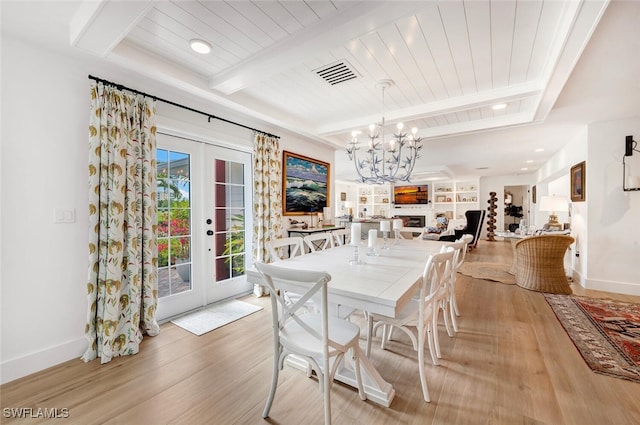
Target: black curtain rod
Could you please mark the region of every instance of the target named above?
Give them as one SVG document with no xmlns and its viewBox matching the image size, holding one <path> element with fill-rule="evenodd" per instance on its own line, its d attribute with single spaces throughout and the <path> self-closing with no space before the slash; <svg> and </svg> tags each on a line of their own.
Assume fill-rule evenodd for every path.
<svg viewBox="0 0 640 425">
<path fill-rule="evenodd" d="M 142 92 L 113 82 L 90 75 L 89 74 L 88 78 L 104 84 L 107 84 L 121 90 L 126 90 L 136 94 L 142 95 L 153 99 L 159 101 L 197 113 L 208 117 L 208 122 L 214 119 L 238 126 L 261 134 L 279 139 L 279 136 L 238 123 L 207 113 L 189 107 Z"/>
</svg>

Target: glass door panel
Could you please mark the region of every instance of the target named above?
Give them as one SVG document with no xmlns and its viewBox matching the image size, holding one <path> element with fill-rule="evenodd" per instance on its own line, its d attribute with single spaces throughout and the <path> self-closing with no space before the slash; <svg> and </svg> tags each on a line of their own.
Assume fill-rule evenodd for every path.
<svg viewBox="0 0 640 425">
<path fill-rule="evenodd" d="M 182 152 L 176 152 L 165 149 L 157 149 L 157 156 L 158 246 L 158 294 L 160 298 L 192 290 L 191 275 L 191 230 L 190 173 L 190 155 Z"/>
</svg>

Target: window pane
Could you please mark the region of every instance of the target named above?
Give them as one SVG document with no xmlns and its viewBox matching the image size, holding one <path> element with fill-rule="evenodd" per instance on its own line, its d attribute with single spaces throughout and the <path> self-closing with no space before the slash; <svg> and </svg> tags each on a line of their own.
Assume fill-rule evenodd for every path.
<svg viewBox="0 0 640 425">
<path fill-rule="evenodd" d="M 230 270 L 230 266 L 227 261 L 227 257 L 222 257 L 220 258 L 216 258 L 215 262 L 216 276 L 216 281 L 220 281 L 222 280 L 229 279 L 231 276 Z"/>
<path fill-rule="evenodd" d="M 227 210 L 226 225 L 226 230 L 240 231 L 244 230 L 244 210 L 240 209 L 234 210 Z"/>
<path fill-rule="evenodd" d="M 159 209 L 158 211 L 157 220 L 158 224 L 157 229 L 157 235 L 159 238 L 169 236 L 168 230 L 169 222 L 168 217 L 169 219 L 169 214 L 167 209 Z"/>
<path fill-rule="evenodd" d="M 244 165 L 240 163 L 230 162 L 225 161 L 221 160 L 216 160 L 215 163 L 216 171 L 215 176 L 215 181 L 219 183 L 224 183 L 240 185 L 244 185 Z"/>
<path fill-rule="evenodd" d="M 182 263 L 189 262 L 191 256 L 190 247 L 191 237 L 171 237 L 170 240 L 170 250 L 171 260 L 172 264 L 177 264 Z"/>
<path fill-rule="evenodd" d="M 158 238 L 158 267 L 164 267 L 168 266 L 168 256 L 169 244 L 167 238 Z"/>
<path fill-rule="evenodd" d="M 231 257 L 232 267 L 232 274 L 234 277 L 243 275 L 245 270 L 244 256 L 243 254 L 241 255 L 235 255 Z"/>
<path fill-rule="evenodd" d="M 168 177 L 174 179 L 190 179 L 190 159 L 188 154 L 176 152 L 170 152 L 169 157 L 169 172 Z"/>
<path fill-rule="evenodd" d="M 215 189 L 215 193 L 216 205 L 234 208 L 244 208 L 244 186 L 233 186 L 222 184 L 216 184 Z"/>
<path fill-rule="evenodd" d="M 190 209 L 174 209 L 172 211 L 170 225 L 171 236 L 181 236 L 190 234 Z"/>
</svg>

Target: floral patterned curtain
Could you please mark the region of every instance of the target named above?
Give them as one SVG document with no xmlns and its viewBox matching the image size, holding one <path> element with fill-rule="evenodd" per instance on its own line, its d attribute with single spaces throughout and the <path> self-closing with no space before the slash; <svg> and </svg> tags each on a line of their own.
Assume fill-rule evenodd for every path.
<svg viewBox="0 0 640 425">
<path fill-rule="evenodd" d="M 268 256 L 266 242 L 282 236 L 282 199 L 281 195 L 282 185 L 282 176 L 281 155 L 278 138 L 256 133 L 254 143 L 253 158 L 254 178 L 253 199 L 254 203 L 253 218 L 254 225 L 253 234 L 253 261 L 264 261 Z"/>
<path fill-rule="evenodd" d="M 115 357 L 137 353 L 144 334 L 158 335 L 159 327 L 155 318 L 158 287 L 157 273 L 156 214 L 156 153 L 155 100 L 128 93 L 103 83 L 92 83 L 91 88 L 91 108 L 89 128 L 89 229 L 88 312 L 85 334 L 89 346 L 82 358 L 86 362 L 100 357 L 103 364 Z"/>
</svg>

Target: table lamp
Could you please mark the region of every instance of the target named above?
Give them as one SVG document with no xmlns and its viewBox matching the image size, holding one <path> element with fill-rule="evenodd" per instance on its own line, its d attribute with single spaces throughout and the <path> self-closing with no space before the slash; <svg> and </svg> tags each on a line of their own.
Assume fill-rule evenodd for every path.
<svg viewBox="0 0 640 425">
<path fill-rule="evenodd" d="M 559 196 L 551 195 L 553 196 L 542 196 L 540 203 L 540 211 L 550 212 L 549 221 L 544 227 L 547 230 L 563 230 L 563 224 L 558 222 L 557 212 L 568 212 L 568 203 L 566 198 Z"/>
</svg>

